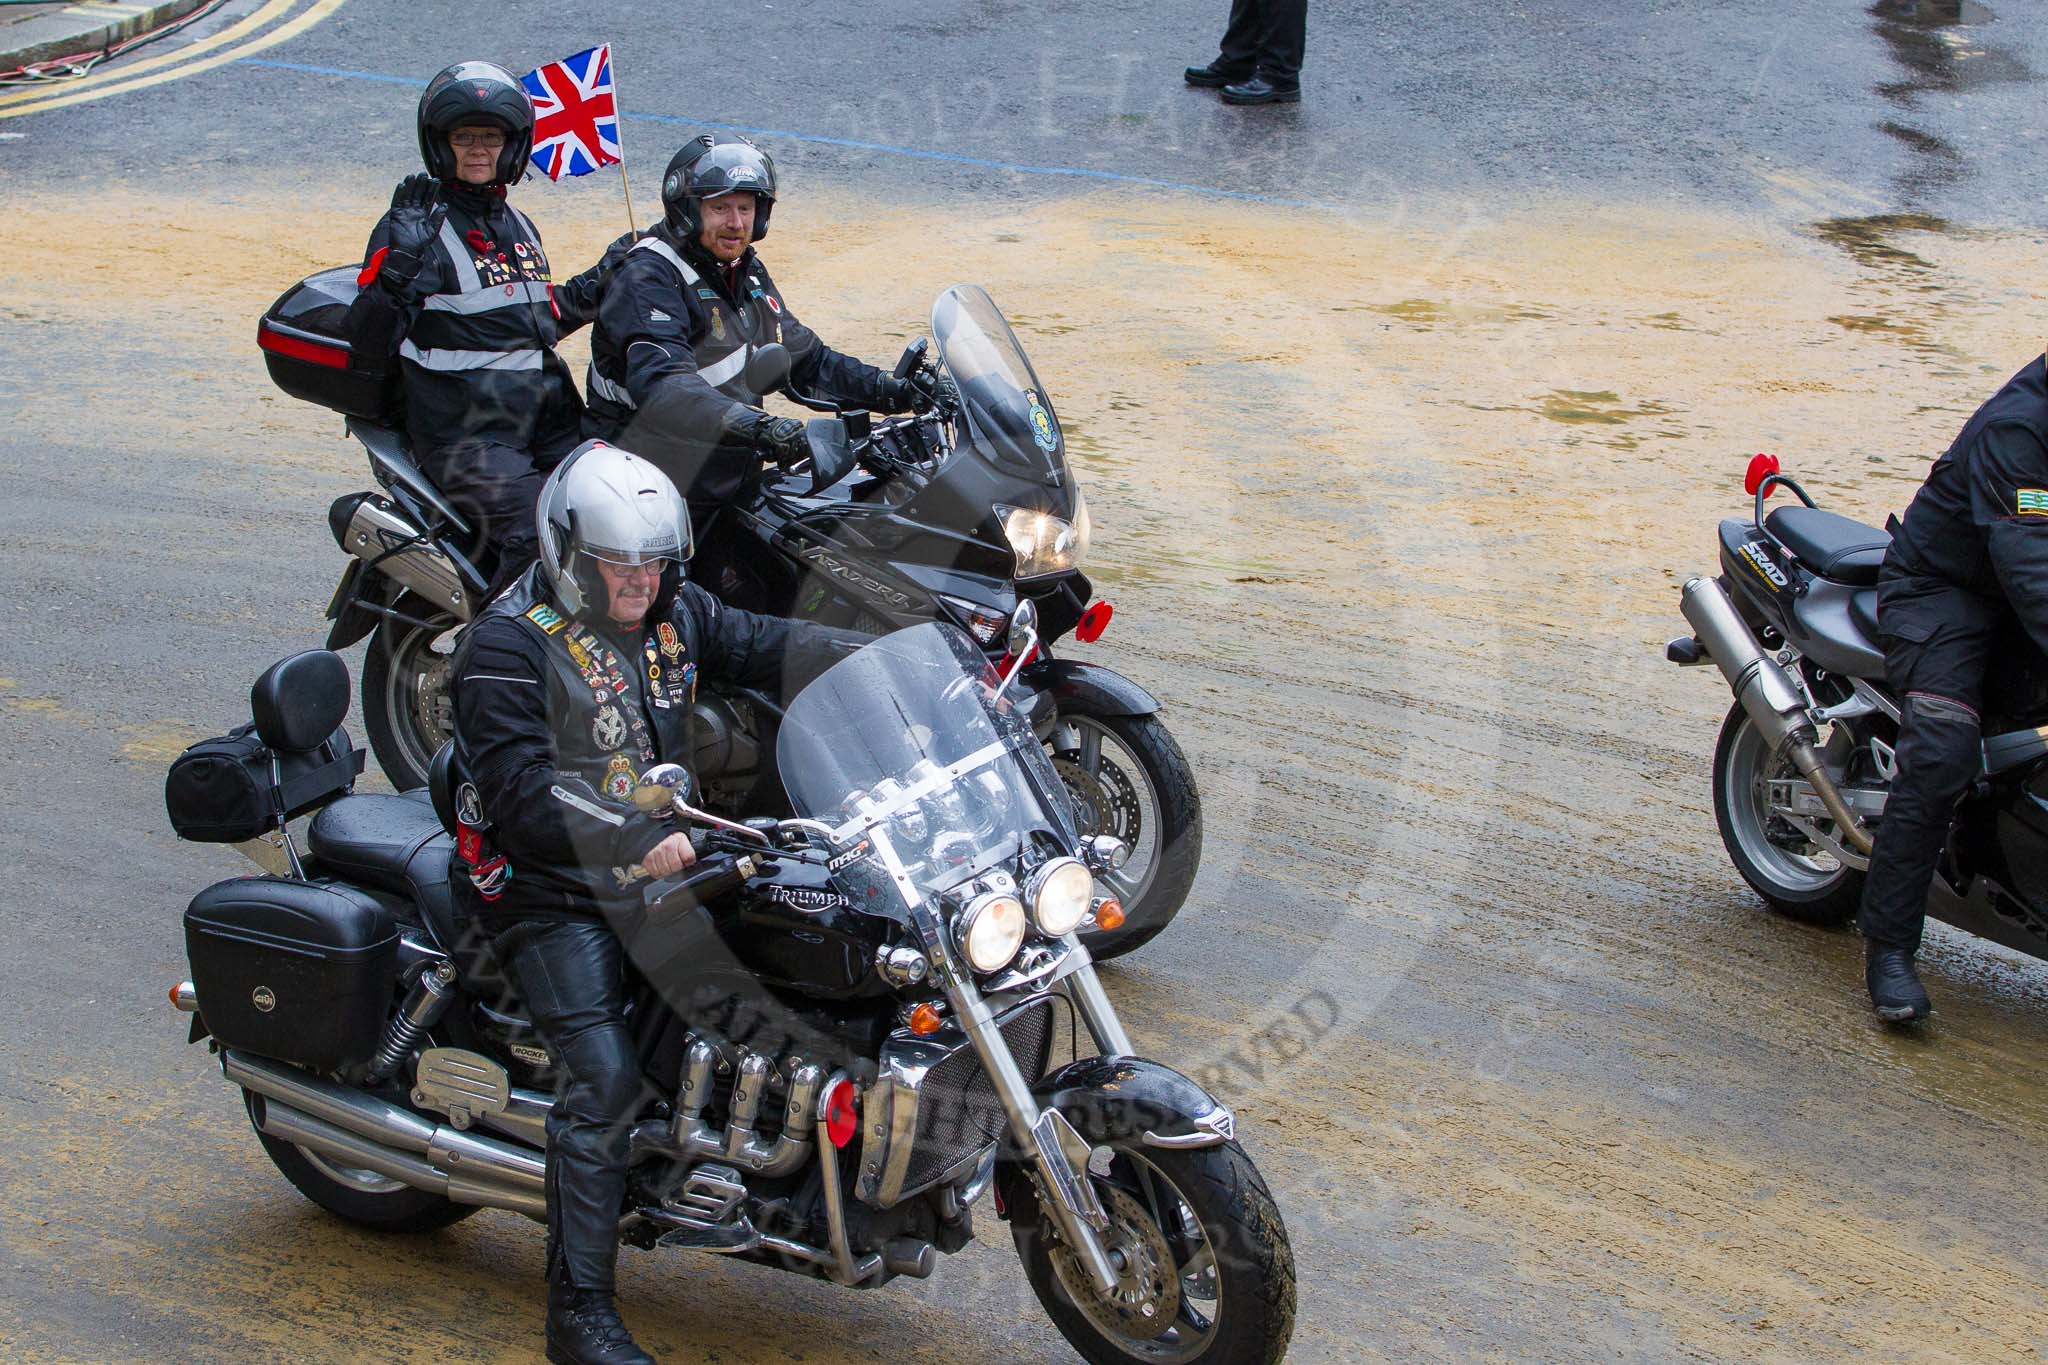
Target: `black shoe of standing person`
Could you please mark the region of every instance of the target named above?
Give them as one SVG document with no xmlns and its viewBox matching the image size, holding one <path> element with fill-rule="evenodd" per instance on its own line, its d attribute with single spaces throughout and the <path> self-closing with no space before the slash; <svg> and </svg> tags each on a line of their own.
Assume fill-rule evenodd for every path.
<svg viewBox="0 0 2048 1365">
<path fill-rule="evenodd" d="M 607 1293 L 559 1288 L 550 1292 L 546 1329 L 546 1358 L 555 1365 L 655 1365 L 654 1359 L 636 1345 L 617 1312 L 612 1296 Z"/>
<path fill-rule="evenodd" d="M 1283 84 L 1275 83 L 1263 74 L 1258 74 L 1241 83 L 1225 85 L 1220 95 L 1225 103 L 1244 105 L 1299 102 L 1301 95 L 1299 81 L 1294 81 Z"/>
<path fill-rule="evenodd" d="M 1916 974 L 1912 953 L 1902 949 L 1885 949 L 1872 944 L 1867 951 L 1866 984 L 1874 1008 L 1879 1017 L 1889 1023 L 1904 1023 L 1923 1018 L 1931 1013 L 1931 1000 Z"/>
<path fill-rule="evenodd" d="M 1205 88 L 1218 88 L 1247 79 L 1254 74 L 1254 67 L 1234 67 L 1223 63 L 1220 58 L 1205 66 L 1187 68 L 1183 76 L 1189 85 Z"/>
</svg>

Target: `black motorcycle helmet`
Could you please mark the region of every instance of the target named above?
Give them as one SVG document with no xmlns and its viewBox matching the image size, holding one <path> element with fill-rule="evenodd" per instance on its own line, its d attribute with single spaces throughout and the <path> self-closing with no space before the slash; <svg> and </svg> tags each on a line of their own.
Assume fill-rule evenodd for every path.
<svg viewBox="0 0 2048 1365">
<path fill-rule="evenodd" d="M 531 99 L 518 80 L 503 68 L 484 61 L 465 61 L 446 68 L 430 82 L 418 105 L 417 128 L 422 158 L 428 172 L 445 183 L 457 180 L 455 159 L 448 137 L 455 128 L 474 123 L 493 123 L 507 133 L 507 142 L 498 155 L 494 185 L 510 185 L 523 177 L 530 159 L 535 118 Z"/>
<path fill-rule="evenodd" d="M 758 242 L 765 237 L 776 196 L 776 178 L 772 159 L 751 142 L 736 136 L 721 136 L 707 133 L 690 140 L 671 159 L 662 182 L 662 196 L 669 224 L 686 240 L 694 240 L 702 230 L 701 200 L 737 191 L 751 191 L 758 197 L 751 241 Z"/>
</svg>

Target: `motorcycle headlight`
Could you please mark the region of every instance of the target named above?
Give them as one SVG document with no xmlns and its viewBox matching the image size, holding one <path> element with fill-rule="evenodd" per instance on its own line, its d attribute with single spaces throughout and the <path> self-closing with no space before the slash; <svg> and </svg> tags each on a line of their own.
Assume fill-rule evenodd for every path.
<svg viewBox="0 0 2048 1365">
<path fill-rule="evenodd" d="M 1025 936 L 1027 921 L 1023 905 L 1015 895 L 999 892 L 986 892 L 971 901 L 956 921 L 956 941 L 973 970 L 982 973 L 994 972 L 1008 965 L 1017 955 Z"/>
<path fill-rule="evenodd" d="M 1092 529 L 1084 498 L 1075 490 L 1075 518 L 1072 522 L 1038 510 L 997 505 L 995 509 L 1014 554 L 1017 579 L 1024 580 L 1075 570 L 1085 558 Z"/>
<path fill-rule="evenodd" d="M 1070 857 L 1061 857 L 1042 865 L 1026 880 L 1026 894 L 1032 921 L 1041 934 L 1055 938 L 1071 933 L 1090 912 L 1093 890 L 1093 876 L 1084 864 Z"/>
</svg>

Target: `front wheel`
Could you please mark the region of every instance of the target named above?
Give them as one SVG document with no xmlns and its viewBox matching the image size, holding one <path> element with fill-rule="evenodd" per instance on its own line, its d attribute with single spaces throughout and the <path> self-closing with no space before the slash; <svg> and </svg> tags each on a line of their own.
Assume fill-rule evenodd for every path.
<svg viewBox="0 0 2048 1365">
<path fill-rule="evenodd" d="M 1253 1162 L 1235 1141 L 1197 1150 L 1147 1147 L 1136 1138 L 1099 1139 L 1097 1144 L 1088 1173 L 1111 1224 L 1102 1237 L 1119 1278 L 1115 1288 L 1104 1294 L 1038 1202 L 1037 1186 L 1020 1164 L 1002 1168 L 1002 1191 L 1018 1253 L 1033 1291 L 1062 1335 L 1090 1365 L 1269 1365 L 1282 1359 L 1292 1333 L 1296 1296 L 1293 1256 L 1281 1216 Z"/>
<path fill-rule="evenodd" d="M 1738 701 L 1723 722 L 1714 758 L 1713 791 L 1716 818 L 1727 852 L 1742 877 L 1776 912 L 1796 920 L 1824 927 L 1837 927 L 1855 916 L 1866 875 L 1847 865 L 1796 827 L 1770 799 L 1770 784 L 1799 777 L 1787 754 L 1773 749 Z M 1833 822 L 1817 818 L 1815 826 L 1832 834 Z"/>
<path fill-rule="evenodd" d="M 1055 766 L 1074 801 L 1084 835 L 1111 834 L 1123 840 L 1131 852 L 1125 868 L 1099 877 L 1123 904 L 1127 919 L 1117 930 L 1082 934 L 1093 956 L 1099 960 L 1128 954 L 1163 932 L 1181 909 L 1196 875 L 1202 848 L 1201 806 L 1193 772 L 1179 746 L 1156 715 L 1109 715 L 1063 702 L 1048 746 Z"/>
<path fill-rule="evenodd" d="M 386 618 L 370 638 L 361 675 L 361 706 L 369 744 L 384 774 L 397 791 L 426 786 L 430 759 L 453 736 L 454 722 L 450 673 L 457 620 L 446 614 L 421 617 L 425 626 Z"/>
</svg>

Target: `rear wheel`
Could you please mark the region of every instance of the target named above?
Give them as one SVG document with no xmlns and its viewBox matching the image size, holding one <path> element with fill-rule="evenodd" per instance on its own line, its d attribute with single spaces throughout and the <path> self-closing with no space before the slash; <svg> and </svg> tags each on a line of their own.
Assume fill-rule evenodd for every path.
<svg viewBox="0 0 2048 1365">
<path fill-rule="evenodd" d="M 1865 877 L 1795 826 L 1769 798 L 1769 784 L 1799 777 L 1783 751 L 1774 751 L 1738 701 L 1731 709 L 1722 727 L 1715 754 L 1713 788 L 1716 818 L 1729 857 L 1748 884 L 1778 913 L 1811 924 L 1835 928 L 1856 914 Z M 1834 836 L 1834 824 L 1823 817 L 1811 819 L 1819 831 Z"/>
<path fill-rule="evenodd" d="M 423 626 L 392 619 L 383 620 L 369 641 L 361 676 L 361 698 L 364 727 L 380 768 L 396 790 L 405 791 L 426 785 L 429 762 L 438 749 L 453 736 L 454 722 L 450 675 L 457 620 L 444 614 L 421 618 L 430 624 Z"/>
<path fill-rule="evenodd" d="M 262 1132 L 258 1096 L 244 1090 L 245 1105 L 258 1138 L 274 1165 L 306 1198 L 345 1221 L 380 1232 L 423 1233 L 449 1226 L 478 1211 L 477 1206 L 463 1205 L 373 1171 L 349 1167 L 335 1159 Z"/>
<path fill-rule="evenodd" d="M 1113 958 L 1135 950 L 1162 932 L 1180 911 L 1198 870 L 1202 844 L 1201 807 L 1193 772 L 1180 748 L 1157 715 L 1108 715 L 1062 706 L 1048 746 L 1055 766 L 1077 807 L 1084 835 L 1111 834 L 1125 841 L 1131 854 L 1124 869 L 1097 877 L 1122 902 L 1127 920 L 1117 930 L 1082 934 L 1096 959 Z"/>
</svg>

